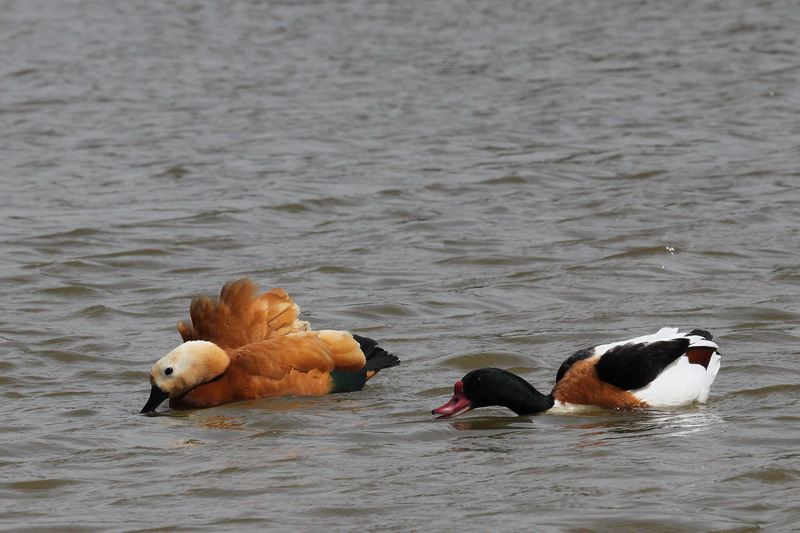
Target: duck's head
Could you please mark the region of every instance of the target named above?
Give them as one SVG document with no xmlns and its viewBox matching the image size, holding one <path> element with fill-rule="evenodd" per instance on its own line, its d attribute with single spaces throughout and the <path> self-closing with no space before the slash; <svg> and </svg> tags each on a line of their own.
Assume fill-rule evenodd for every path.
<svg viewBox="0 0 800 533">
<path fill-rule="evenodd" d="M 491 396 L 497 385 L 498 377 L 498 369 L 489 368 L 470 371 L 459 381 L 455 383 L 453 396 L 446 404 L 432 410 L 432 414 L 440 415 L 439 418 L 453 418 L 476 408 L 495 404 L 495 400 Z"/>
<path fill-rule="evenodd" d="M 432 414 L 441 415 L 437 418 L 453 418 L 476 408 L 496 405 L 506 407 L 518 414 L 530 414 L 543 411 L 552 407 L 553 403 L 552 397 L 541 394 L 525 380 L 514 374 L 498 368 L 482 368 L 468 373 L 454 385 L 454 395 L 446 404 L 432 410 Z"/>
<path fill-rule="evenodd" d="M 230 363 L 230 359 L 226 352 L 214 343 L 206 341 L 190 341 L 182 344 L 171 351 L 154 364 L 150 372 L 150 382 L 152 386 L 150 396 L 141 413 L 153 412 L 166 398 L 179 398 L 196 387 L 217 377 L 223 373 Z"/>
</svg>

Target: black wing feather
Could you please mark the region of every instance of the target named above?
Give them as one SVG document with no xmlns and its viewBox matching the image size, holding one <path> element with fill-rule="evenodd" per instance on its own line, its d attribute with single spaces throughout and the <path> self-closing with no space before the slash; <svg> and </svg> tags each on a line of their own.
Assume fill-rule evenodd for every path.
<svg viewBox="0 0 800 533">
<path fill-rule="evenodd" d="M 353 338 L 358 342 L 362 351 L 365 355 L 366 361 L 365 370 L 376 372 L 381 369 L 392 367 L 401 363 L 398 357 L 389 353 L 378 345 L 377 341 L 370 338 L 364 337 L 359 335 L 353 334 Z"/>
<path fill-rule="evenodd" d="M 664 369 L 686 352 L 689 345 L 689 339 L 680 338 L 671 340 L 654 342 L 646 344 L 627 344 L 615 347 L 604 354 L 595 366 L 598 376 L 601 380 L 625 390 L 634 390 L 645 386 L 655 379 Z"/>
<path fill-rule="evenodd" d="M 589 348 L 580 350 L 565 360 L 561 365 L 557 373 L 556 382 L 560 381 L 561 379 L 571 367 L 575 362 L 586 359 L 590 357 L 594 354 L 594 348 Z"/>
<path fill-rule="evenodd" d="M 706 330 L 696 329 L 686 335 L 686 336 L 690 336 L 694 335 L 702 337 L 706 339 L 707 340 L 712 341 L 713 337 L 711 333 Z"/>
</svg>

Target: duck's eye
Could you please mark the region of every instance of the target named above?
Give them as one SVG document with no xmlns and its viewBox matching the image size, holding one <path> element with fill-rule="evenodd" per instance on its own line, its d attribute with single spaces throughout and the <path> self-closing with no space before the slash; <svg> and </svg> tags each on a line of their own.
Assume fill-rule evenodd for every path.
<svg viewBox="0 0 800 533">
<path fill-rule="evenodd" d="M 169 367 L 165 369 L 164 372 L 165 375 L 171 375 L 173 372 L 173 368 L 171 367 Z"/>
</svg>

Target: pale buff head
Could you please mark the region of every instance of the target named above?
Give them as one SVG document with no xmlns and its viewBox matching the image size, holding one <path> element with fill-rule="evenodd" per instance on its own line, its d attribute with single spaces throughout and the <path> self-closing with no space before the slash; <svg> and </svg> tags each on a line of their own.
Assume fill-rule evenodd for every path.
<svg viewBox="0 0 800 533">
<path fill-rule="evenodd" d="M 230 363 L 230 359 L 223 349 L 213 343 L 206 341 L 188 341 L 175 348 L 154 364 L 150 372 L 150 382 L 152 386 L 150 397 L 147 403 L 141 412 L 153 412 L 166 398 L 176 398 L 182 396 L 196 387 L 213 379 L 222 374 Z"/>
</svg>

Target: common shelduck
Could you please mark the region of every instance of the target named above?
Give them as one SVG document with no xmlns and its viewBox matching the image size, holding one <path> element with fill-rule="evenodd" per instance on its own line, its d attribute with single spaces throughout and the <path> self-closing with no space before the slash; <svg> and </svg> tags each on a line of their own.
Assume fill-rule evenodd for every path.
<svg viewBox="0 0 800 533">
<path fill-rule="evenodd" d="M 696 402 L 705 403 L 720 366 L 720 355 L 710 333 L 703 330 L 694 330 L 689 333 L 680 333 L 677 328 L 663 328 L 654 334 L 580 350 L 563 362 L 557 373 L 555 385 L 549 395 L 542 394 L 521 377 L 497 368 L 484 368 L 472 371 L 455 383 L 453 398 L 442 406 L 431 411 L 440 418 L 453 418 L 476 408 L 495 405 L 507 407 L 519 415 L 538 413 L 556 406 L 587 405 L 611 408 L 676 407 Z"/>
<path fill-rule="evenodd" d="M 299 309 L 284 290 L 275 289 L 260 295 L 257 285 L 248 278 L 226 283 L 215 301 L 205 297 L 194 298 L 190 307 L 190 322 L 178 322 L 178 328 L 184 342 L 155 363 L 150 372 L 151 393 L 141 413 L 153 412 L 167 398 L 171 408 L 182 409 L 206 408 L 234 401 L 286 395 L 316 395 L 359 390 L 379 370 L 400 364 L 398 358 L 379 347 L 374 340 L 345 332 L 329 330 L 313 331 L 308 323 L 298 319 Z"/>
</svg>

